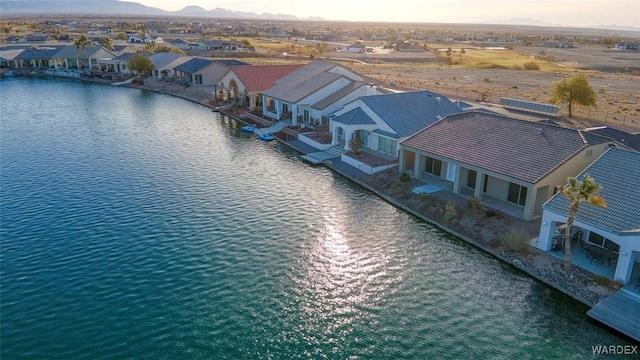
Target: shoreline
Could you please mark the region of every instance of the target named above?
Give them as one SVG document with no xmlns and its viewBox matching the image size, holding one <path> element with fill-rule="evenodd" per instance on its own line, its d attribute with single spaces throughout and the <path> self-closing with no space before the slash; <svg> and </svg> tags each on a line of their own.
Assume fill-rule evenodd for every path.
<svg viewBox="0 0 640 360">
<path fill-rule="evenodd" d="M 441 223 L 422 214 L 389 195 L 369 184 L 340 170 L 331 164 L 322 164 L 332 171 L 359 185 L 393 206 L 425 222 L 450 235 L 455 237 L 495 258 L 540 282 L 570 297 L 580 303 L 590 308 L 609 295 L 611 293 L 596 299 L 590 299 L 575 293 L 581 290 L 586 291 L 587 287 L 583 285 L 583 289 L 577 288 L 571 284 L 562 284 L 558 282 L 574 280 L 574 273 L 578 267 L 574 265 L 568 279 L 550 279 L 540 274 L 540 270 L 544 273 L 545 269 L 538 269 L 525 265 L 526 260 L 517 254 L 502 251 L 501 252 L 477 241 Z M 180 98 L 211 109 L 214 107 L 206 103 L 209 96 L 204 95 L 209 87 L 196 87 L 187 93 L 170 91 L 165 89 L 155 88 L 147 84 L 142 85 L 132 84 L 118 85 L 124 87 L 145 90 Z M 83 82 L 106 85 L 112 85 L 109 81 L 91 78 L 69 78 Z M 276 137 L 277 141 L 298 152 L 304 154 L 304 150 L 298 148 L 289 142 Z M 247 125 L 253 125 L 241 119 L 238 115 L 220 111 L 221 114 Z M 28 77 L 67 79 L 64 77 L 35 74 L 29 74 Z M 541 254 L 553 258 L 552 254 L 541 253 Z"/>
</svg>

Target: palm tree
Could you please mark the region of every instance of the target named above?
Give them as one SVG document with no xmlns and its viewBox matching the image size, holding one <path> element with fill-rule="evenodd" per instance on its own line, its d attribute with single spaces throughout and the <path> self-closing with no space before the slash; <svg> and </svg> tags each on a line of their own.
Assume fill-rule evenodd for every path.
<svg viewBox="0 0 640 360">
<path fill-rule="evenodd" d="M 570 201 L 565 232 L 565 260 L 564 267 L 566 271 L 571 271 L 571 240 L 570 238 L 571 230 L 581 202 L 585 202 L 588 204 L 604 208 L 608 207 L 605 201 L 599 194 L 601 186 L 595 182 L 594 178 L 586 174 L 583 180 L 579 180 L 573 177 L 569 177 L 567 183 L 564 187 L 558 186 L 558 191 Z"/>
<path fill-rule="evenodd" d="M 105 37 L 100 39 L 100 42 L 103 47 L 111 51 L 115 50 L 114 49 L 113 41 L 109 38 L 107 37 Z"/>
<path fill-rule="evenodd" d="M 74 41 L 74 45 L 76 48 L 77 61 L 77 65 L 79 70 L 82 70 L 80 64 L 79 57 L 80 49 L 81 47 L 84 54 L 85 47 L 86 45 L 90 45 L 91 43 L 86 37 L 85 35 L 80 35 L 82 36 Z"/>
</svg>

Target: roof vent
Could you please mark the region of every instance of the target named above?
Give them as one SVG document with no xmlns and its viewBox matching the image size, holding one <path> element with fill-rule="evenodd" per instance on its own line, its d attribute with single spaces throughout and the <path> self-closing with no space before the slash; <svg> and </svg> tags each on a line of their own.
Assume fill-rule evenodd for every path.
<svg viewBox="0 0 640 360">
<path fill-rule="evenodd" d="M 543 134 L 544 133 L 544 129 L 542 128 L 537 128 L 537 129 L 539 133 L 539 134 Z"/>
<path fill-rule="evenodd" d="M 441 97 L 436 97 L 435 100 L 436 104 L 439 104 L 441 101 Z"/>
</svg>

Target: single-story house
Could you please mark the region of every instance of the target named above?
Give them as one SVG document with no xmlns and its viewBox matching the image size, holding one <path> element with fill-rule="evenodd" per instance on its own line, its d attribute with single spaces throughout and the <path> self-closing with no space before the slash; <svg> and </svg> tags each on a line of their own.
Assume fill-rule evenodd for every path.
<svg viewBox="0 0 640 360">
<path fill-rule="evenodd" d="M 101 46 L 80 46 L 78 47 L 70 45 L 62 47 L 53 57 L 54 66 L 56 69 L 79 70 L 99 70 L 100 68 L 98 61 L 102 59 L 110 59 L 116 57 L 115 53 Z"/>
<path fill-rule="evenodd" d="M 330 113 L 338 109 L 359 96 L 365 95 L 369 86 L 361 76 L 335 63 L 324 61 L 314 61 L 275 81 L 271 87 L 263 92 L 262 107 L 263 115 L 278 120 L 291 120 L 293 126 L 301 122 L 318 125 L 326 123 Z"/>
<path fill-rule="evenodd" d="M 252 110 L 257 107 L 262 107 L 262 92 L 271 87 L 274 82 L 286 75 L 302 67 L 302 63 L 292 65 L 270 65 L 258 66 L 234 65 L 230 67 L 230 70 L 221 80 L 217 90 L 219 98 L 225 98 L 229 101 L 235 101 L 242 106 L 247 106 Z"/>
<path fill-rule="evenodd" d="M 586 203 L 581 204 L 574 222 L 574 227 L 582 232 L 581 242 L 571 246 L 587 246 L 587 249 L 595 249 L 594 254 L 604 253 L 611 257 L 616 265 L 614 279 L 624 284 L 629 282 L 634 271 L 640 274 L 640 185 L 640 153 L 618 148 L 610 148 L 576 177 L 581 181 L 588 173 L 601 187 L 600 194 L 607 204 L 606 208 L 590 205 Z M 548 251 L 552 249 L 552 240 L 558 226 L 566 223 L 570 202 L 561 194 L 556 194 L 543 205 L 543 214 L 538 245 L 541 250 Z"/>
<path fill-rule="evenodd" d="M 332 114 L 329 123 L 329 129 L 332 135 L 332 144 L 343 146 L 345 150 L 350 150 L 349 142 L 353 137 L 358 137 L 362 140 L 363 146 L 396 157 L 398 153 L 400 141 L 410 136 L 448 115 L 462 112 L 461 108 L 456 105 L 447 98 L 429 91 L 413 91 L 413 92 L 378 94 L 367 94 L 347 104 L 341 109 Z"/>
<path fill-rule="evenodd" d="M 0 68 L 10 68 L 14 66 L 15 62 L 14 60 L 17 55 L 18 55 L 25 50 L 23 49 L 12 49 L 8 50 L 0 50 Z"/>
<path fill-rule="evenodd" d="M 152 76 L 157 80 L 171 80 L 175 79 L 175 75 L 174 68 L 190 60 L 192 57 L 181 56 L 183 55 L 172 53 L 157 53 L 150 56 L 149 57 L 152 62 L 154 66 L 152 73 Z"/>
<path fill-rule="evenodd" d="M 170 42 L 170 45 L 176 48 L 183 50 L 196 50 L 198 45 L 197 42 L 192 42 L 179 38 Z"/>
<path fill-rule="evenodd" d="M 234 65 L 242 65 L 249 66 L 249 64 L 235 60 L 218 60 L 195 57 L 175 67 L 174 69 L 177 78 L 182 78 L 187 84 L 195 86 L 209 85 L 210 86 L 217 86 L 226 73 L 230 71 L 230 67 Z"/>
<path fill-rule="evenodd" d="M 42 47 L 33 47 L 26 49 L 14 57 L 15 67 L 22 68 L 20 67 L 33 68 L 54 69 L 55 65 L 54 56 L 64 47 L 60 46 L 44 46 Z"/>
<path fill-rule="evenodd" d="M 111 58 L 104 58 L 98 60 L 100 69 L 104 71 L 112 72 L 121 76 L 131 75 L 131 72 L 128 67 L 128 60 L 137 55 L 136 53 L 123 53 L 119 55 Z"/>
<path fill-rule="evenodd" d="M 480 111 L 472 111 L 447 116 L 400 143 L 399 171 L 421 179 L 457 194 L 475 197 L 482 200 L 484 204 L 527 221 L 542 215 L 542 206 L 554 193 L 556 186 L 566 183 L 568 177 L 577 175 L 611 146 L 623 146 L 610 139 L 579 130 L 541 124 Z"/>
<path fill-rule="evenodd" d="M 347 46 L 339 48 L 338 47 L 338 52 L 346 52 L 357 53 L 361 53 L 365 52 L 365 46 L 363 45 L 358 44 L 354 44 Z"/>
<path fill-rule="evenodd" d="M 212 40 L 202 40 L 197 43 L 197 50 L 209 51 L 226 52 L 230 52 L 249 51 L 250 49 L 242 42 L 234 41 Z"/>
</svg>

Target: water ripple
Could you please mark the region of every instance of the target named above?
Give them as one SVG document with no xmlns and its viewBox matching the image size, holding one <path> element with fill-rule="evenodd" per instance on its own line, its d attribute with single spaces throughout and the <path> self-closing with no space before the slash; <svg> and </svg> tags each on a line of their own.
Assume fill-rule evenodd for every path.
<svg viewBox="0 0 640 360">
<path fill-rule="evenodd" d="M 239 131 L 240 124 L 182 100 L 135 90 L 48 80 L 17 79 L 0 83 L 4 92 L 12 94 L 11 102 L 0 102 L 0 216 L 1 356 L 8 359 L 237 358 L 562 358 L 589 355 L 591 343 L 619 344 L 624 342 L 583 319 L 584 308 L 409 216 L 325 169 L 309 167 L 281 145 L 263 143 Z M 49 98 L 51 94 L 65 94 L 54 101 L 32 101 Z"/>
</svg>

